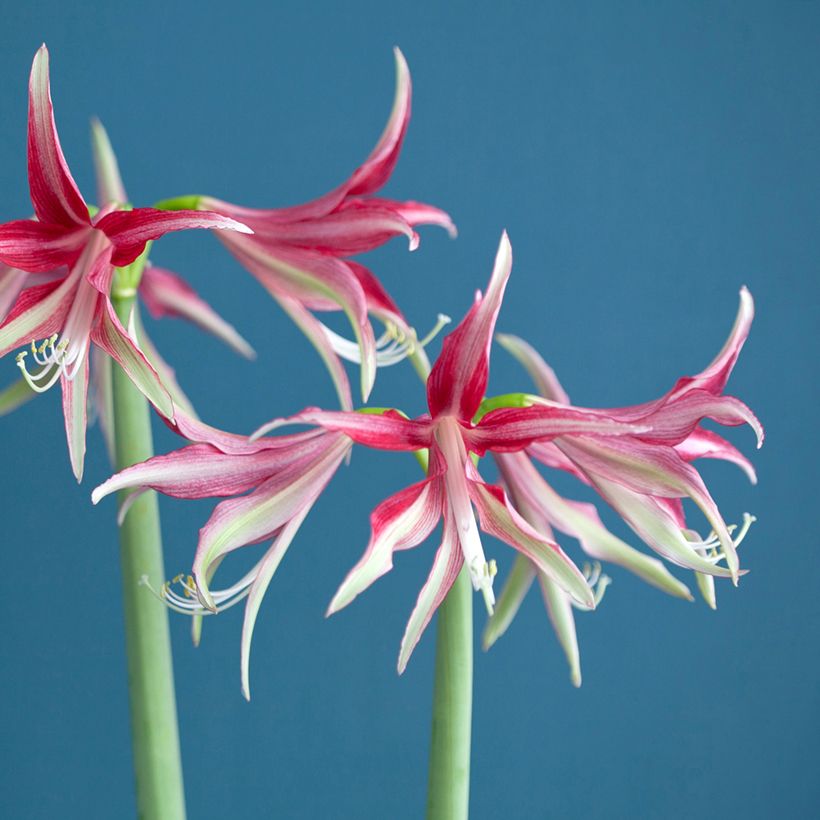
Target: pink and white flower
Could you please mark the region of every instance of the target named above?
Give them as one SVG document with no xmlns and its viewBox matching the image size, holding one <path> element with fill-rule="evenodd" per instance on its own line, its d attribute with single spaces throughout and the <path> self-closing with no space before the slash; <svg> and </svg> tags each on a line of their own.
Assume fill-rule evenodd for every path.
<svg viewBox="0 0 820 820">
<path fill-rule="evenodd" d="M 224 215 L 197 211 L 167 212 L 148 208 L 117 210 L 122 203 L 109 203 L 92 217 L 72 177 L 61 149 L 54 120 L 49 83 L 49 55 L 44 45 L 34 57 L 29 88 L 28 157 L 29 185 L 36 218 L 0 224 L 0 262 L 7 267 L 0 271 L 0 300 L 7 303 L 14 294 L 14 304 L 1 306 L 5 315 L 0 326 L 0 356 L 29 343 L 36 370 L 29 371 L 24 350 L 18 357 L 18 364 L 33 391 L 43 392 L 60 380 L 71 463 L 76 476 L 81 478 L 85 451 L 86 405 L 89 372 L 88 353 L 93 343 L 113 358 L 161 413 L 173 417 L 173 401 L 135 341 L 116 316 L 109 297 L 116 268 L 130 264 L 142 253 L 147 243 L 168 232 L 192 228 L 212 228 L 246 232 L 251 229 Z M 19 272 L 46 276 L 47 282 L 31 284 Z"/>
<path fill-rule="evenodd" d="M 386 184 L 396 164 L 411 115 L 411 82 L 408 67 L 399 49 L 395 50 L 397 81 L 393 109 L 379 141 L 364 163 L 341 185 L 315 200 L 298 206 L 276 209 L 247 208 L 210 197 L 198 198 L 199 207 L 229 216 L 253 228 L 254 236 L 219 235 L 228 249 L 261 283 L 312 342 L 328 368 L 344 409 L 352 408 L 349 383 L 340 359 L 353 361 L 361 364 L 361 392 L 366 401 L 374 382 L 376 367 L 393 364 L 414 351 L 423 359 L 423 345 L 379 280 L 364 266 L 348 258 L 377 247 L 402 234 L 413 251 L 420 241 L 414 227 L 424 224 L 439 225 L 455 236 L 455 227 L 445 211 L 416 201 L 398 201 L 374 195 Z M 313 315 L 317 312 L 344 310 L 356 340 L 343 339 Z M 377 340 L 368 316 L 374 316 L 385 325 L 385 333 Z"/>
<path fill-rule="evenodd" d="M 249 660 L 252 635 L 261 601 L 273 576 L 305 517 L 352 447 L 352 442 L 344 435 L 317 430 L 250 442 L 246 437 L 223 432 L 179 413 L 172 429 L 196 442 L 166 455 L 158 456 L 117 473 L 92 492 L 93 503 L 114 492 L 136 488 L 120 509 L 121 520 L 139 493 L 152 489 L 169 496 L 186 499 L 224 497 L 200 532 L 191 577 L 178 576 L 175 580 L 183 586 L 181 595 L 167 582 L 159 594 L 172 609 L 197 617 L 217 613 L 247 598 L 241 642 L 241 675 L 243 692 L 249 699 Z M 242 547 L 273 539 L 271 544 L 253 568 L 236 583 L 222 590 L 210 589 L 214 574 L 226 555 Z"/>
<path fill-rule="evenodd" d="M 573 408 L 536 406 L 494 409 L 473 423 L 486 389 L 489 372 L 489 348 L 512 262 L 511 247 L 504 233 L 486 294 L 477 293 L 474 305 L 456 329 L 444 339 L 442 351 L 427 380 L 429 414 L 410 420 L 391 410 L 380 415 L 307 409 L 291 419 L 271 421 L 259 433 L 290 423 L 310 424 L 345 434 L 360 444 L 379 449 L 413 451 L 425 448 L 430 453 L 427 479 L 400 491 L 383 502 L 371 513 L 372 538 L 363 556 L 339 588 L 330 605 L 329 614 L 341 609 L 392 568 L 393 552 L 418 545 L 429 536 L 440 519 L 444 520 L 442 541 L 403 638 L 398 665 L 401 673 L 423 632 L 463 566 L 467 567 L 474 589 L 481 591 L 490 614 L 495 602 L 493 591 L 494 561 L 487 561 L 478 528 L 508 543 L 582 606 L 594 607 L 594 594 L 583 574 L 553 540 L 531 526 L 512 505 L 500 487 L 484 483 L 472 459 L 488 452 L 514 452 L 542 440 L 581 434 L 617 435 L 644 430 L 640 425 L 602 418 Z"/>
</svg>

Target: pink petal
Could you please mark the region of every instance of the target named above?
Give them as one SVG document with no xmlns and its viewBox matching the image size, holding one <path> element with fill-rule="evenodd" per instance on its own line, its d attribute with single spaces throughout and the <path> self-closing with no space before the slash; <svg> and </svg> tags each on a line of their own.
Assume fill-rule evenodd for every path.
<svg viewBox="0 0 820 820">
<path fill-rule="evenodd" d="M 92 403 L 105 443 L 110 463 L 114 465 L 115 457 L 114 421 L 112 370 L 113 366 L 111 358 L 100 348 L 93 345 L 91 352 L 91 382 L 93 386 L 94 395 Z"/>
<path fill-rule="evenodd" d="M 73 301 L 80 273 L 76 272 L 62 280 L 28 288 L 22 291 L 12 309 L 0 326 L 0 357 L 35 340 L 41 339 L 60 331 Z"/>
<path fill-rule="evenodd" d="M 439 470 L 425 480 L 406 488 L 391 496 L 376 507 L 370 517 L 371 537 L 363 556 L 348 574 L 331 601 L 327 614 L 331 615 L 346 606 L 377 580 L 393 568 L 393 552 L 414 547 L 426 539 L 439 521 L 442 513 L 442 490 Z"/>
<path fill-rule="evenodd" d="M 5 319 L 20 293 L 26 285 L 28 273 L 19 269 L 11 268 L 0 265 L 0 325 Z"/>
<path fill-rule="evenodd" d="M 538 393 L 545 398 L 558 403 L 567 405 L 571 403 L 568 395 L 560 383 L 553 369 L 549 366 L 535 349 L 525 341 L 517 336 L 505 334 L 496 334 L 496 339 L 508 352 L 512 354 L 527 371 L 534 384 Z"/>
<path fill-rule="evenodd" d="M 373 200 L 362 200 L 344 206 L 342 209 L 317 219 L 268 224 L 262 227 L 257 224 L 255 235 L 262 241 L 274 241 L 278 243 L 300 247 L 338 256 L 349 256 L 376 248 L 399 235 L 406 235 L 412 251 L 418 246 L 419 238 L 408 222 L 397 212 L 375 205 Z"/>
<path fill-rule="evenodd" d="M 585 484 L 589 484 L 589 481 L 585 475 L 560 449 L 554 442 L 546 440 L 535 442 L 525 449 L 527 454 L 544 465 L 553 469 L 559 469 L 569 473 Z"/>
<path fill-rule="evenodd" d="M 403 201 L 387 199 L 380 197 L 366 200 L 396 212 L 413 227 L 420 225 L 434 225 L 444 228 L 453 239 L 457 236 L 457 229 L 448 213 L 429 204 L 413 201 Z M 360 200 L 348 200 L 348 202 L 356 202 Z"/>
<path fill-rule="evenodd" d="M 54 119 L 49 80 L 49 54 L 44 44 L 37 52 L 33 62 L 29 85 L 28 138 L 28 169 L 31 198 L 38 218 L 41 222 L 70 227 L 90 224 L 87 207 L 71 175 L 61 149 Z"/>
<path fill-rule="evenodd" d="M 175 273 L 149 264 L 144 270 L 139 289 L 140 295 L 151 315 L 157 318 L 168 316 L 185 318 L 220 339 L 239 354 L 251 359 L 255 357 L 253 349 L 241 336 L 234 327 L 217 314 L 190 286 Z"/>
<path fill-rule="evenodd" d="M 579 650 L 573 610 L 570 597 L 548 575 L 538 571 L 537 575 L 545 606 L 557 637 L 569 665 L 571 682 L 576 687 L 580 687 L 582 681 Z"/>
<path fill-rule="evenodd" d="M 510 452 L 527 447 L 534 443 L 561 436 L 594 435 L 614 437 L 639 434 L 648 429 L 646 425 L 621 422 L 607 417 L 601 412 L 583 410 L 556 404 L 548 406 L 536 405 L 525 407 L 500 408 L 487 413 L 474 428 L 465 431 L 465 436 L 473 450 L 481 454 L 488 450 L 499 452 Z"/>
<path fill-rule="evenodd" d="M 349 442 L 337 440 L 317 458 L 303 460 L 278 471 L 249 495 L 221 502 L 215 509 L 209 520 L 201 530 L 193 567 L 193 571 L 203 605 L 213 608 L 207 580 L 210 568 L 219 563 L 226 554 L 242 546 L 260 541 L 269 537 L 316 500 L 349 450 Z"/>
<path fill-rule="evenodd" d="M 730 443 L 714 432 L 698 427 L 683 441 L 675 445 L 675 449 L 685 461 L 690 462 L 698 458 L 711 458 L 724 460 L 735 464 L 743 470 L 753 485 L 757 483 L 756 471 L 750 461 Z"/>
<path fill-rule="evenodd" d="M 363 290 L 355 275 L 346 263 L 333 257 L 301 249 L 288 248 L 281 246 L 266 246 L 255 239 L 235 236 L 224 236 L 223 241 L 244 267 L 252 273 L 275 298 L 286 297 L 300 302 L 305 309 L 342 309 L 345 313 L 361 350 L 361 390 L 365 401 L 369 395 L 376 376 L 376 346 L 372 328 L 368 318 L 368 306 Z"/>
<path fill-rule="evenodd" d="M 297 424 L 317 425 L 327 430 L 343 433 L 355 442 L 372 448 L 388 450 L 417 450 L 429 447 L 432 440 L 432 429 L 429 419 L 407 419 L 392 410 L 380 414 L 337 411 L 324 411 L 318 408 L 307 408 L 295 416 L 273 420 L 254 433 L 256 437 L 284 425 Z"/>
<path fill-rule="evenodd" d="M 386 290 L 380 280 L 365 266 L 350 260 L 346 260 L 346 264 L 356 277 L 365 295 L 368 311 L 373 312 L 381 317 L 404 318 L 401 310 Z"/>
<path fill-rule="evenodd" d="M 457 578 L 464 561 L 454 518 L 451 514 L 446 514 L 444 524 L 442 541 L 436 553 L 430 573 L 421 590 L 402 639 L 397 667 L 399 674 L 403 673 L 415 648 L 437 609 L 441 604 Z"/>
<path fill-rule="evenodd" d="M 382 187 L 390 177 L 397 161 L 410 118 L 412 89 L 409 70 L 403 54 L 398 48 L 393 48 L 396 62 L 396 87 L 393 107 L 385 128 L 378 142 L 365 162 L 352 175 L 347 186 L 347 192 L 349 196 L 370 194 Z"/>
<path fill-rule="evenodd" d="M 441 353 L 434 365 L 427 382 L 428 402 L 432 416 L 451 414 L 464 421 L 471 420 L 483 399 L 489 375 L 489 352 L 496 320 L 502 301 L 505 287 L 511 271 L 512 251 L 506 232 L 502 235 L 486 296 L 478 295 L 475 303 L 458 327 L 444 339 Z"/>
<path fill-rule="evenodd" d="M 70 266 L 74 264 L 83 249 L 89 230 L 87 226 L 69 229 L 59 225 L 42 223 L 32 220 L 19 220 L 0 224 L 0 261 L 12 267 L 32 272 L 47 272 L 64 265 Z"/>
<path fill-rule="evenodd" d="M 539 569 L 546 574 L 583 606 L 594 609 L 593 593 L 582 574 L 556 543 L 543 536 L 530 526 L 515 510 L 500 487 L 486 484 L 479 480 L 477 472 L 473 471 L 474 477 L 469 483 L 471 498 L 478 512 L 481 527 L 486 533 L 498 538 L 528 557 Z"/>
<path fill-rule="evenodd" d="M 172 399 L 155 371 L 137 345 L 121 324 L 110 302 L 105 298 L 103 311 L 92 332 L 92 340 L 117 362 L 135 385 L 155 407 L 160 414 L 168 418 L 174 418 L 174 407 Z"/>
<path fill-rule="evenodd" d="M 86 449 L 87 403 L 89 365 L 87 353 L 83 358 L 72 379 L 68 379 L 65 375 L 61 375 L 62 393 L 62 401 L 69 452 L 72 469 L 78 482 L 82 481 L 84 460 Z"/>
<path fill-rule="evenodd" d="M 117 267 L 128 265 L 136 259 L 143 251 L 147 242 L 154 240 L 169 232 L 199 228 L 235 231 L 241 233 L 252 233 L 248 227 L 228 217 L 215 213 L 204 211 L 167 211 L 150 208 L 140 208 L 127 211 L 115 211 L 104 216 L 95 223 L 95 227 L 104 232 L 116 247 L 112 260 L 113 264 Z"/>
<path fill-rule="evenodd" d="M 349 381 L 343 365 L 324 331 L 324 325 L 315 318 L 299 301 L 283 295 L 279 296 L 272 292 L 273 296 L 283 309 L 307 338 L 319 354 L 332 379 L 342 410 L 352 411 L 353 405 Z"/>
</svg>

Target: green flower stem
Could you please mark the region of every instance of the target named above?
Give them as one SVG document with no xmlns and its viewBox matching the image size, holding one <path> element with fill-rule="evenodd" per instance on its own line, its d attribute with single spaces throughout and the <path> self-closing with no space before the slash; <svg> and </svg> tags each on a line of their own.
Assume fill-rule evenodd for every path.
<svg viewBox="0 0 820 820">
<path fill-rule="evenodd" d="M 437 621 L 437 638 L 431 746 L 428 781 L 427 820 L 467 820 L 469 808 L 473 651 L 472 587 L 467 569 L 464 567 L 438 610 Z"/>
<path fill-rule="evenodd" d="M 154 491 L 143 494 L 131 507 L 120 529 L 121 560 L 133 751 L 136 784 L 138 817 L 142 820 L 184 820 L 185 808 L 169 628 L 167 609 L 140 582 L 145 575 L 156 590 L 165 580 L 157 499 Z M 113 374 L 114 413 L 116 470 L 120 470 L 151 457 L 153 453 L 150 411 L 146 400 L 120 368 L 115 367 Z M 133 292 L 117 296 L 116 289 L 112 298 L 119 318 L 125 326 L 134 304 Z M 127 494 L 126 490 L 118 497 L 121 504 Z"/>
<path fill-rule="evenodd" d="M 467 820 L 469 809 L 473 660 L 473 592 L 468 570 L 464 567 L 437 611 L 437 634 L 431 742 L 428 783 L 427 820 Z M 414 368 L 425 384 L 429 373 L 429 368 L 417 352 L 408 356 Z"/>
</svg>

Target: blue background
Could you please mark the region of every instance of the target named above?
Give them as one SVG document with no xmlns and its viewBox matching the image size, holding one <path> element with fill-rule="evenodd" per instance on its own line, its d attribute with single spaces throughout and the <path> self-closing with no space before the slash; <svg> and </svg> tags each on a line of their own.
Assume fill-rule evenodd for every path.
<svg viewBox="0 0 820 820">
<path fill-rule="evenodd" d="M 750 509 L 759 519 L 741 552 L 749 573 L 738 590 L 719 585 L 719 612 L 666 597 L 620 570 L 598 613 L 578 617 L 585 685 L 575 691 L 538 597 L 532 592 L 508 635 L 476 661 L 472 810 L 473 818 L 817 817 L 818 687 L 816 354 L 820 119 L 818 113 L 820 10 L 816 2 L 508 4 L 300 4 L 72 4 L 4 4 L 4 47 L 0 53 L 0 220 L 29 214 L 25 167 L 26 83 L 32 54 L 43 39 L 51 49 L 53 91 L 62 143 L 82 190 L 93 197 L 87 118 L 97 113 L 109 129 L 134 203 L 202 191 L 254 206 L 288 205 L 316 196 L 342 180 L 367 154 L 388 115 L 394 80 L 391 46 L 403 47 L 415 81 L 414 116 L 388 195 L 430 201 L 451 211 L 461 230 L 457 242 L 428 228 L 415 255 L 399 240 L 366 257 L 411 318 L 425 330 L 439 310 L 458 317 L 487 278 L 501 228 L 510 229 L 516 263 L 498 328 L 526 336 L 548 357 L 576 402 L 603 406 L 647 400 L 711 360 L 731 326 L 741 283 L 756 296 L 758 318 L 729 388 L 755 408 L 768 429 L 767 445 L 757 454 L 749 430 L 730 431 L 760 469 L 756 489 L 731 465 L 708 463 L 701 468 L 728 521 Z M 193 650 L 184 617 L 172 621 L 189 812 L 192 818 L 415 818 L 423 815 L 434 642 L 429 631 L 401 679 L 394 672 L 399 639 L 432 556 L 433 542 L 398 558 L 396 569 L 347 610 L 325 622 L 324 607 L 367 541 L 369 509 L 417 475 L 409 458 L 361 451 L 331 485 L 282 565 L 263 606 L 255 638 L 250 705 L 239 691 L 239 609 L 207 622 L 202 647 Z M 129 817 L 133 810 L 114 502 L 91 508 L 89 490 L 109 474 L 98 430 L 91 430 L 86 482 L 77 488 L 69 471 L 57 390 L 0 423 L 4 569 L 0 575 L 3 815 L 16 818 Z M 153 333 L 206 420 L 240 432 L 307 404 L 333 404 L 329 381 L 307 343 L 211 237 L 188 234 L 159 243 L 153 259 L 186 275 L 261 351 L 257 364 L 246 363 L 182 323 L 164 322 Z M 189 568 L 198 529 L 213 505 L 162 500 L 168 573 Z M 372 400 L 421 412 L 424 397 L 408 366 L 382 372 Z M 493 362 L 493 391 L 521 388 L 523 375 L 501 349 Z M 511 550 L 487 541 L 504 572 Z M 2 362 L 3 384 L 17 374 L 11 355 Z M 158 429 L 158 449 L 177 446 L 171 434 Z"/>
</svg>

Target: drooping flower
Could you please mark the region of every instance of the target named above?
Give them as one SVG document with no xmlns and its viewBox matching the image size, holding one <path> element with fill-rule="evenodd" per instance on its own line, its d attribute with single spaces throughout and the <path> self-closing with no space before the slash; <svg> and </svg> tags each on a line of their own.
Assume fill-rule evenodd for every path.
<svg viewBox="0 0 820 820">
<path fill-rule="evenodd" d="M 93 491 L 93 504 L 115 491 L 136 488 L 120 509 L 121 520 L 139 493 L 151 488 L 172 497 L 187 499 L 224 497 L 201 530 L 191 577 L 178 576 L 182 594 L 166 583 L 159 594 L 171 608 L 197 617 L 219 612 L 247 598 L 241 641 L 241 676 L 243 693 L 249 698 L 249 660 L 252 635 L 261 600 L 274 574 L 308 512 L 352 447 L 352 441 L 342 434 L 314 430 L 293 435 L 265 438 L 250 442 L 246 437 L 223 432 L 179 413 L 172 428 L 195 443 L 121 471 Z M 219 591 L 211 589 L 212 578 L 223 559 L 233 550 L 273 538 L 273 542 L 257 563 L 236 583 Z"/>
<path fill-rule="evenodd" d="M 486 389 L 489 372 L 489 347 L 512 261 L 510 244 L 504 233 L 486 294 L 477 293 L 474 305 L 456 329 L 445 338 L 441 353 L 426 382 L 429 414 L 410 420 L 394 411 L 377 414 L 324 411 L 310 408 L 287 420 L 277 420 L 263 427 L 260 434 L 286 423 L 314 424 L 330 431 L 342 432 L 361 445 L 388 450 L 429 450 L 428 478 L 400 491 L 383 502 L 371 513 L 372 538 L 363 556 L 339 588 L 330 605 L 329 614 L 339 610 L 392 568 L 393 552 L 420 544 L 443 518 L 443 536 L 429 576 L 419 596 L 402 641 L 398 666 L 402 672 L 422 633 L 463 566 L 467 567 L 474 589 L 482 591 L 489 612 L 494 607 L 493 581 L 495 563 L 486 561 L 478 527 L 511 545 L 582 606 L 594 607 L 594 595 L 584 576 L 554 541 L 532 527 L 511 504 L 501 487 L 484 483 L 471 457 L 491 452 L 513 452 L 558 435 L 574 436 L 581 433 L 613 435 L 644 430 L 642 426 L 608 419 L 571 408 L 535 406 L 493 409 L 473 423 Z"/>
<path fill-rule="evenodd" d="M 126 203 L 109 203 L 93 215 L 75 184 L 62 153 L 54 121 L 49 82 L 49 55 L 44 45 L 35 54 L 29 85 L 28 176 L 35 218 L 0 224 L 0 263 L 15 270 L 0 272 L 7 295 L 16 289 L 16 297 L 0 325 L 0 357 L 30 343 L 35 370 L 29 371 L 26 351 L 19 353 L 18 364 L 33 391 L 43 392 L 60 380 L 71 463 L 77 479 L 81 478 L 85 448 L 86 404 L 89 375 L 89 348 L 93 343 L 113 358 L 161 413 L 173 417 L 173 404 L 170 395 L 128 331 L 121 325 L 109 297 L 116 268 L 129 265 L 142 253 L 147 243 L 168 232 L 190 228 L 212 228 L 246 232 L 251 229 L 224 215 L 197 211 L 168 212 L 147 208 L 117 210 Z M 46 277 L 46 282 L 29 286 L 19 271 Z"/>
<path fill-rule="evenodd" d="M 424 362 L 423 347 L 427 340 L 420 341 L 379 280 L 365 267 L 348 257 L 375 248 L 400 235 L 407 237 L 412 251 L 420 242 L 414 227 L 423 224 L 439 225 L 455 236 L 455 227 L 446 212 L 421 202 L 393 200 L 374 195 L 387 183 L 397 161 L 410 118 L 412 81 L 402 52 L 395 50 L 397 81 L 393 108 L 384 132 L 366 161 L 340 186 L 311 202 L 281 209 L 258 209 L 239 206 L 211 197 L 194 198 L 199 207 L 230 216 L 253 228 L 253 237 L 220 234 L 220 238 L 235 257 L 264 286 L 316 348 L 328 368 L 344 409 L 352 408 L 349 383 L 340 359 L 347 359 L 361 364 L 361 392 L 366 401 L 374 382 L 376 367 L 390 365 L 415 351 Z M 313 315 L 317 312 L 344 310 L 356 340 L 344 340 Z M 386 331 L 377 341 L 368 316 L 372 315 L 385 325 Z"/>
<path fill-rule="evenodd" d="M 647 544 L 671 562 L 695 570 L 699 588 L 712 609 L 715 605 L 714 576 L 737 576 L 736 547 L 743 540 L 754 518 L 746 514 L 739 532 L 725 525 L 701 478 L 690 462 L 703 457 L 724 459 L 740 466 L 754 483 L 757 479 L 751 463 L 728 441 L 701 426 L 696 416 L 702 412 L 724 424 L 750 423 L 762 443 L 763 430 L 750 410 L 736 399 L 722 395 L 725 384 L 747 336 L 753 316 L 752 298 L 745 288 L 741 291 L 738 317 L 726 343 L 714 361 L 698 375 L 681 379 L 663 398 L 642 405 L 596 411 L 601 417 L 641 424 L 648 429 L 633 436 L 558 436 L 548 442 L 534 442 L 527 453 L 548 466 L 566 471 L 595 488 Z M 517 508 L 536 529 L 550 535 L 553 527 L 579 540 L 584 551 L 594 559 L 619 564 L 672 595 L 692 599 L 686 586 L 669 574 L 662 563 L 631 548 L 604 528 L 594 505 L 567 500 L 554 491 L 523 452 L 496 456 L 503 477 Z M 499 335 L 498 340 L 523 364 L 549 406 L 573 406 L 554 372 L 531 346 L 515 336 Z M 505 583 L 498 608 L 485 631 L 484 642 L 488 648 L 507 629 L 538 570 L 519 560 Z M 547 579 L 539 577 L 550 616 L 568 659 L 574 683 L 580 685 L 580 662 L 570 600 Z M 681 502 L 682 497 L 691 497 L 706 515 L 714 532 L 705 540 L 687 525 Z"/>
</svg>

